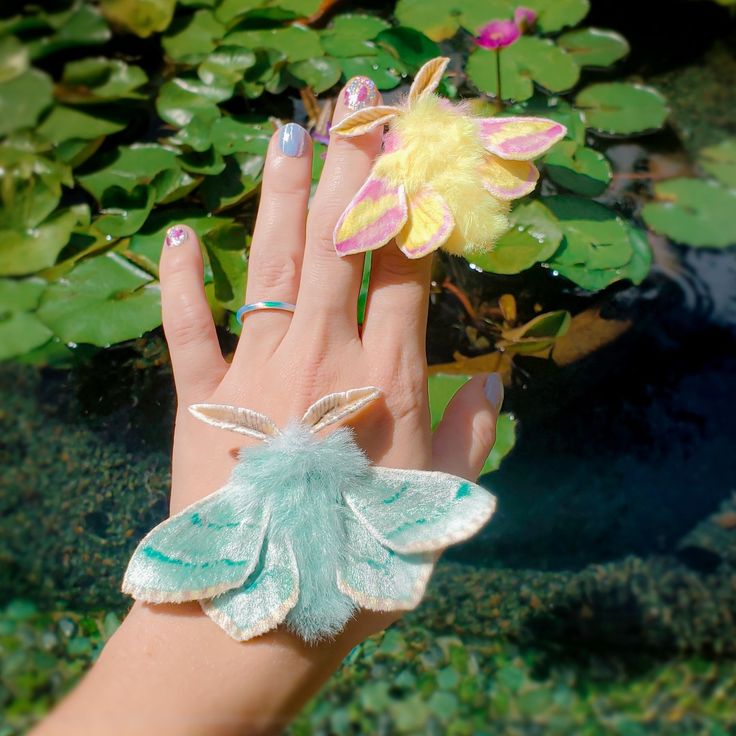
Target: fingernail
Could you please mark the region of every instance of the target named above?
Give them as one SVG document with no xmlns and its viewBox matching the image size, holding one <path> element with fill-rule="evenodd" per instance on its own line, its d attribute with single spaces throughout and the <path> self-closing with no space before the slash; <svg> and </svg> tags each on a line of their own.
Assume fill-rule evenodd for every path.
<svg viewBox="0 0 736 736">
<path fill-rule="evenodd" d="M 359 76 L 351 79 L 345 88 L 343 94 L 343 99 L 346 106 L 353 111 L 361 109 L 365 107 L 374 105 L 377 100 L 378 92 L 376 87 L 373 81 L 367 77 L 363 76 Z"/>
<path fill-rule="evenodd" d="M 278 140 L 280 149 L 285 156 L 292 157 L 299 157 L 303 154 L 306 136 L 306 130 L 296 123 L 289 123 L 279 128 Z"/>
<path fill-rule="evenodd" d="M 168 229 L 165 238 L 165 245 L 169 247 L 178 247 L 187 240 L 188 236 L 187 229 L 180 225 L 176 225 Z"/>
<path fill-rule="evenodd" d="M 499 411 L 503 402 L 504 394 L 503 382 L 499 373 L 493 373 L 488 376 L 484 388 L 485 396 L 498 412 Z"/>
</svg>

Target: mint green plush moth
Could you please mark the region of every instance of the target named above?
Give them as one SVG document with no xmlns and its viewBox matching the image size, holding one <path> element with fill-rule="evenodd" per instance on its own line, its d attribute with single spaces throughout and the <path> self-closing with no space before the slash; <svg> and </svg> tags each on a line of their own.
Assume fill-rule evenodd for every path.
<svg viewBox="0 0 736 736">
<path fill-rule="evenodd" d="M 281 430 L 267 417 L 249 409 L 223 405 L 199 404 L 189 407 L 194 416 L 209 424 L 261 440 L 262 444 L 240 449 L 239 460 L 225 486 L 158 525 L 143 539 L 130 560 L 122 590 L 139 600 L 155 603 L 199 601 L 205 613 L 235 639 L 247 640 L 283 624 L 310 643 L 337 634 L 359 607 L 379 611 L 408 610 L 419 604 L 440 550 L 473 535 L 492 516 L 496 499 L 482 487 L 446 473 L 373 467 L 354 440 L 350 429 L 342 427 L 325 437 L 317 433 L 355 413 L 380 396 L 380 390 L 370 387 L 327 395 L 311 406 L 300 420 Z"/>
</svg>

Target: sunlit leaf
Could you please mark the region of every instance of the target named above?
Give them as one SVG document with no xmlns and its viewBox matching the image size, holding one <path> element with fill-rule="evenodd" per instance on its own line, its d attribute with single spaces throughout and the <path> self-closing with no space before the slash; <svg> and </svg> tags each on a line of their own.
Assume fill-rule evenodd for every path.
<svg viewBox="0 0 736 736">
<path fill-rule="evenodd" d="M 156 191 L 154 187 L 149 185 L 138 185 L 129 190 L 116 186 L 108 188 L 104 191 L 100 201 L 100 217 L 96 220 L 95 225 L 102 233 L 115 237 L 121 237 L 135 233 L 145 221 L 152 209 L 156 198 Z"/>
<path fill-rule="evenodd" d="M 207 231 L 202 238 L 202 242 L 207 250 L 214 280 L 215 296 L 220 304 L 231 311 L 235 311 L 243 304 L 247 274 L 247 260 L 245 252 L 246 240 L 246 230 L 241 224 L 233 223 L 224 225 Z"/>
<path fill-rule="evenodd" d="M 685 178 L 659 182 L 655 187 L 655 201 L 645 205 L 642 214 L 648 226 L 678 242 L 697 247 L 726 247 L 736 244 L 736 191 L 712 182 Z"/>
<path fill-rule="evenodd" d="M 600 195 L 609 185 L 612 175 L 612 170 L 607 158 L 601 153 L 590 148 L 578 146 L 573 141 L 559 141 L 544 158 L 545 172 L 556 183 L 576 193 L 593 197 Z"/>
<path fill-rule="evenodd" d="M 306 86 L 311 87 L 316 94 L 320 94 L 334 85 L 339 81 L 342 70 L 340 64 L 334 59 L 326 57 L 312 59 L 291 63 L 287 67 L 288 73 L 292 76 L 299 87 Z"/>
<path fill-rule="evenodd" d="M 590 9 L 590 0 L 523 0 L 523 2 L 514 2 L 518 5 L 523 5 L 532 9 L 538 14 L 536 25 L 539 30 L 544 33 L 553 33 L 567 27 L 576 25 L 586 17 Z"/>
<path fill-rule="evenodd" d="M 264 30 L 240 31 L 235 31 L 227 35 L 224 40 L 225 44 L 241 46 L 250 49 L 266 48 L 275 50 L 284 54 L 290 62 L 295 62 L 322 56 L 324 52 L 320 44 L 319 35 L 313 30 L 301 25 L 293 25 L 288 27 Z"/>
<path fill-rule="evenodd" d="M 217 152 L 223 155 L 235 153 L 249 153 L 265 155 L 273 130 L 272 124 L 263 122 L 255 122 L 250 119 L 233 116 L 227 116 L 219 119 L 213 124 L 211 134 L 213 146 Z"/>
<path fill-rule="evenodd" d="M 729 138 L 714 146 L 710 146 L 701 150 L 699 156 L 699 161 L 701 165 L 706 171 L 717 179 L 723 184 L 732 188 L 736 188 L 736 138 Z"/>
<path fill-rule="evenodd" d="M 154 33 L 166 30 L 172 19 L 176 5 L 176 0 L 100 0 L 100 5 L 103 15 L 112 23 L 123 27 L 141 37 L 146 38 Z"/>
<path fill-rule="evenodd" d="M 195 116 L 204 113 L 210 120 L 218 116 L 217 103 L 230 97 L 232 93 L 232 87 L 211 87 L 196 79 L 175 78 L 163 84 L 156 102 L 156 107 L 160 115 L 165 121 L 177 126 L 182 127 L 190 123 Z"/>
<path fill-rule="evenodd" d="M 407 26 L 421 31 L 434 41 L 439 41 L 452 37 L 461 25 L 472 34 L 488 22 L 495 19 L 511 18 L 514 5 L 506 0 L 447 0 L 434 0 L 430 2 L 423 0 L 399 0 L 394 13 L 402 26 Z"/>
<path fill-rule="evenodd" d="M 150 276 L 116 253 L 108 253 L 101 256 L 83 261 L 61 279 L 47 288 L 37 313 L 42 322 L 66 343 L 87 343 L 104 346 L 141 336 L 145 332 L 160 325 L 160 288 Z"/>
<path fill-rule="evenodd" d="M 375 16 L 346 14 L 338 16 L 334 19 L 331 25 L 321 33 L 320 38 L 322 46 L 327 53 L 339 57 L 346 57 L 360 55 L 366 55 L 366 45 L 370 50 L 370 44 L 364 43 L 370 41 L 383 31 L 390 28 L 389 24 Z"/>
<path fill-rule="evenodd" d="M 24 354 L 46 343 L 53 334 L 36 316 L 33 312 L 37 306 L 46 287 L 46 282 L 40 279 L 18 280 L 0 279 L 0 361 Z"/>
<path fill-rule="evenodd" d="M 64 101 L 76 103 L 95 103 L 127 98 L 139 98 L 143 95 L 136 91 L 149 80 L 144 71 L 138 66 L 129 65 L 122 61 L 103 57 L 95 57 L 67 63 L 64 68 L 59 93 Z"/>
<path fill-rule="evenodd" d="M 582 90 L 575 99 L 575 104 L 583 113 L 587 125 L 602 132 L 616 134 L 625 134 L 638 133 L 662 127 L 669 113 L 664 97 L 653 88 L 631 83 L 601 83 L 592 85 Z"/>
<path fill-rule="evenodd" d="M 202 9 L 187 18 L 177 18 L 171 26 L 168 32 L 162 39 L 162 44 L 168 56 L 172 59 L 178 61 L 189 61 L 195 63 L 201 60 L 206 55 L 215 50 L 217 43 L 225 33 L 225 25 L 217 20 L 211 10 Z"/>
<path fill-rule="evenodd" d="M 556 43 L 566 50 L 580 66 L 607 67 L 625 56 L 629 53 L 629 45 L 625 38 L 614 31 L 595 28 L 586 28 L 567 32 L 558 38 Z"/>
<path fill-rule="evenodd" d="M 108 27 L 97 8 L 88 3 L 79 3 L 74 5 L 69 13 L 59 14 L 58 22 L 54 24 L 56 31 L 50 35 L 43 35 L 28 43 L 27 47 L 32 59 L 37 59 L 65 48 L 90 45 L 101 45 L 110 39 L 111 33 Z"/>
<path fill-rule="evenodd" d="M 0 39 L 0 84 L 7 82 L 19 76 L 28 70 L 29 63 L 29 56 L 27 47 L 22 44 L 18 39 L 13 36 L 7 36 Z"/>
<path fill-rule="evenodd" d="M 255 64 L 256 58 L 254 53 L 237 46 L 221 46 L 208 55 L 198 68 L 198 76 L 206 84 L 218 83 L 231 84 L 239 81 L 243 78 L 245 71 Z"/>
<path fill-rule="evenodd" d="M 52 79 L 46 74 L 36 69 L 31 68 L 19 75 L 0 84 L 0 136 L 34 125 L 43 111 L 52 104 Z"/>
<path fill-rule="evenodd" d="M 383 46 L 388 46 L 394 53 L 407 67 L 414 74 L 423 64 L 441 54 L 439 46 L 424 34 L 416 29 L 405 27 L 396 27 L 382 31 L 376 38 L 376 43 Z"/>
<path fill-rule="evenodd" d="M 387 90 L 392 89 L 401 83 L 403 74 L 407 74 L 407 70 L 401 61 L 382 49 L 378 49 L 376 54 L 372 56 L 361 57 L 341 58 L 337 60 L 341 65 L 344 77 L 348 79 L 354 76 L 366 76 L 373 80 L 379 89 Z"/>
<path fill-rule="evenodd" d="M 126 122 L 120 117 L 104 117 L 97 112 L 93 114 L 87 111 L 61 105 L 56 105 L 37 129 L 38 133 L 54 144 L 73 139 L 91 140 L 117 132 L 125 128 Z"/>
</svg>

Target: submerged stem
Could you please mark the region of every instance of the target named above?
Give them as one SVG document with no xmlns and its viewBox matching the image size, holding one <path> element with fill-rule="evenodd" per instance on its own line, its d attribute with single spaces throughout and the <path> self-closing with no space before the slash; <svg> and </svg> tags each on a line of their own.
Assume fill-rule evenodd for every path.
<svg viewBox="0 0 736 736">
<path fill-rule="evenodd" d="M 500 62 L 501 48 L 497 48 L 495 51 L 496 57 L 497 88 L 496 101 L 496 106 L 498 111 L 502 111 L 503 109 L 502 89 L 501 82 L 501 69 Z"/>
</svg>

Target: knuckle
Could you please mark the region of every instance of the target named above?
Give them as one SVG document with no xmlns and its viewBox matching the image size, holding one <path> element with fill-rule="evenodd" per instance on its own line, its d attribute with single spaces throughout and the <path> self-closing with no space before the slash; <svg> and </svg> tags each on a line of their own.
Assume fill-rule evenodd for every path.
<svg viewBox="0 0 736 736">
<path fill-rule="evenodd" d="M 179 348 L 195 345 L 207 339 L 212 325 L 211 316 L 208 309 L 199 305 L 195 305 L 187 300 L 179 300 L 179 304 L 171 311 L 167 310 L 164 314 L 163 324 L 166 337 L 168 342 Z"/>
<path fill-rule="evenodd" d="M 279 256 L 271 255 L 261 258 L 257 257 L 253 258 L 250 270 L 250 283 L 255 287 L 256 291 L 271 294 L 278 293 L 283 294 L 292 292 L 294 284 L 298 283 L 300 272 L 300 264 L 295 256 L 284 254 Z"/>
</svg>

